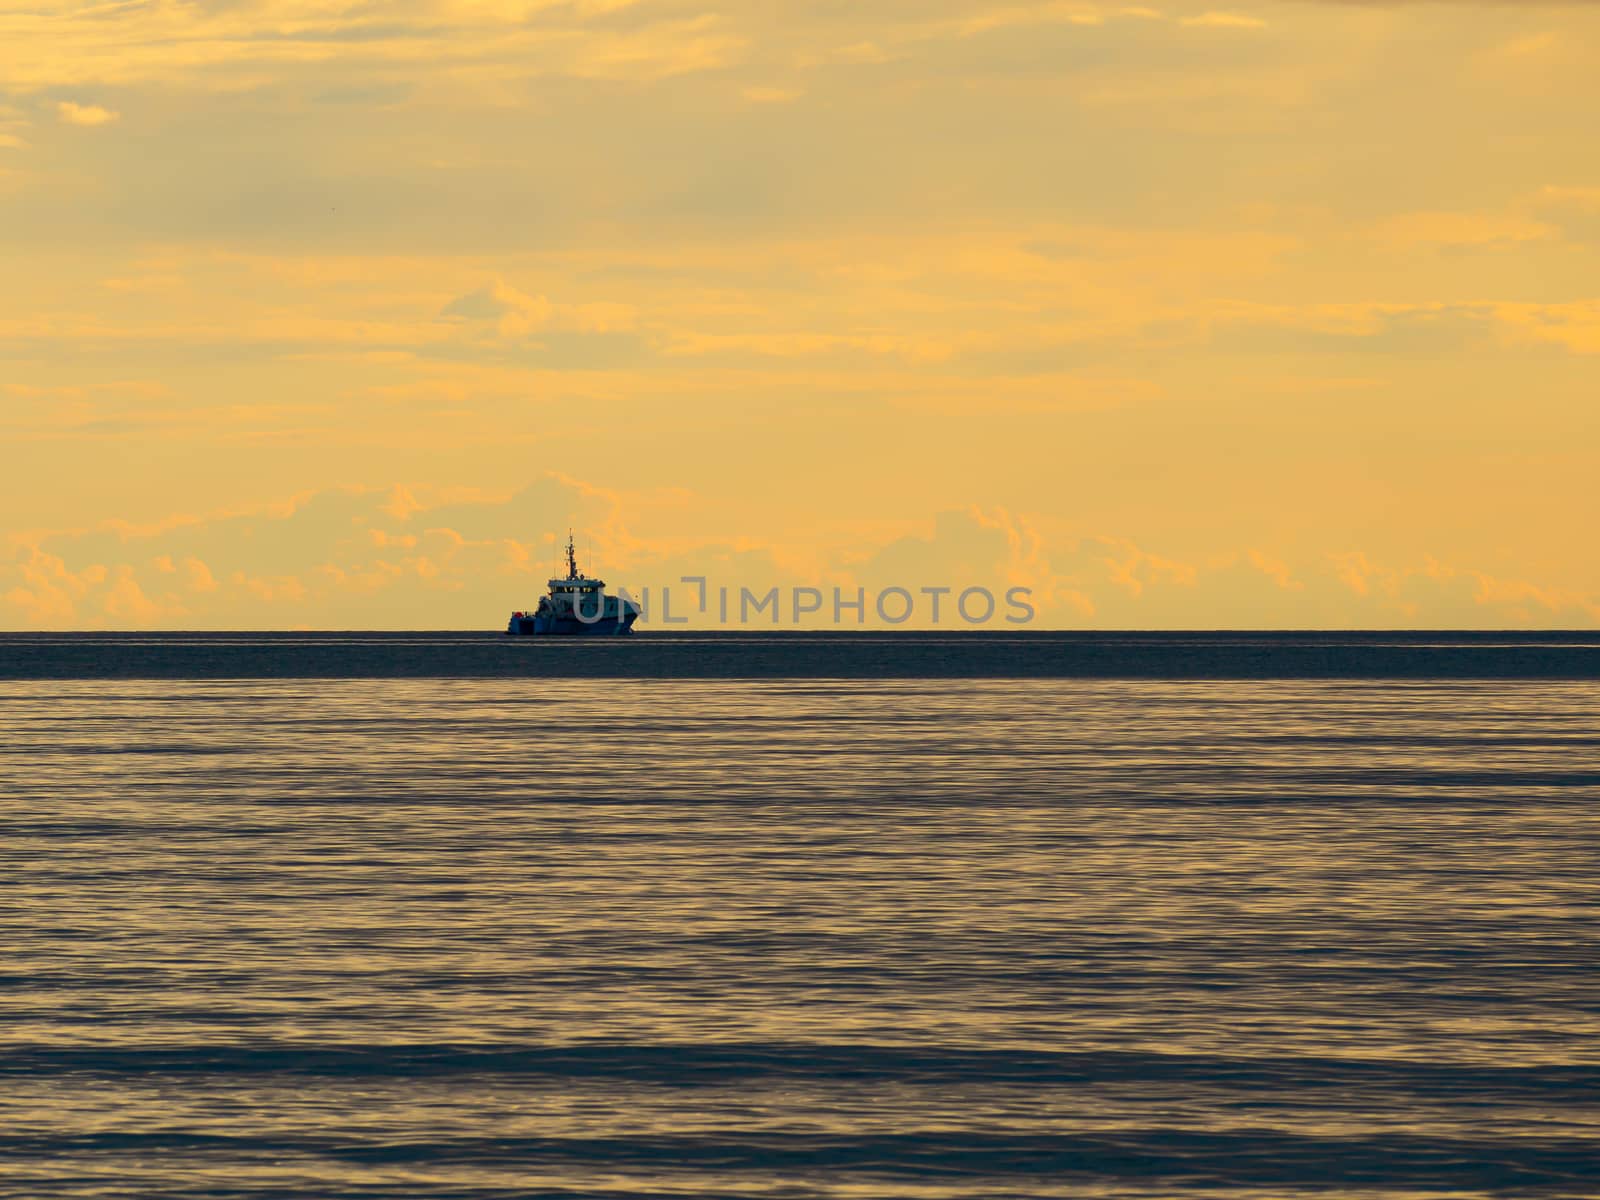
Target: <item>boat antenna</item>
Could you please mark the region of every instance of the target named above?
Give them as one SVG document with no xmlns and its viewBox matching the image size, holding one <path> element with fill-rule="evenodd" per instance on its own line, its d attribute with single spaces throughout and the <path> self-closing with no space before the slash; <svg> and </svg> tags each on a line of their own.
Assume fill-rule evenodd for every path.
<svg viewBox="0 0 1600 1200">
<path fill-rule="evenodd" d="M 579 575 L 575 559 L 575 547 L 572 532 L 569 527 L 569 538 L 567 546 L 568 579 L 578 579 Z"/>
</svg>

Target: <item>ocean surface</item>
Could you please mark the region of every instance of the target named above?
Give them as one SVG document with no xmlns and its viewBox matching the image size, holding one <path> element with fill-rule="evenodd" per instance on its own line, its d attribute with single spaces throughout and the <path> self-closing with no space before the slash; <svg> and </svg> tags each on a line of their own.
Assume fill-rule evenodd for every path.
<svg viewBox="0 0 1600 1200">
<path fill-rule="evenodd" d="M 97 634 L 0 634 L 0 678 L 531 678 L 951 678 L 1118 678 L 1192 679 L 1303 678 L 1550 678 L 1600 680 L 1600 632 L 1139 633 L 971 630 L 944 632 L 678 632 L 653 628 L 627 637 L 508 637 L 501 632 Z"/>
<path fill-rule="evenodd" d="M 1600 637 L 1028 635 L 982 640 L 638 637 L 596 645 L 421 634 L 0 638 L 0 1197 L 752 1198 L 1600 1197 Z"/>
</svg>

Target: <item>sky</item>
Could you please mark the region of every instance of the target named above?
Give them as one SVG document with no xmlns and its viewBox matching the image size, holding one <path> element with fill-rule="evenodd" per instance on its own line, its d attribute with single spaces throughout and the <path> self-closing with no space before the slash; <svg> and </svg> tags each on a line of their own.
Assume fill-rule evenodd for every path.
<svg viewBox="0 0 1600 1200">
<path fill-rule="evenodd" d="M 1306 1 L 1116 5 L 990 0 L 610 0 L 0 2 L 0 629 L 495 628 L 537 599 L 569 526 L 593 572 L 634 591 L 695 575 L 732 587 L 1029 587 L 1041 628 L 1600 627 L 1600 126 L 1600 4 Z"/>
</svg>

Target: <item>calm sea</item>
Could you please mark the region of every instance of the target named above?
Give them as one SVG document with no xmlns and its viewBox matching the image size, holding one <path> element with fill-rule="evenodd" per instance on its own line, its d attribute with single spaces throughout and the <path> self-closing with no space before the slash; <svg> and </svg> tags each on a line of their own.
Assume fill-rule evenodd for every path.
<svg viewBox="0 0 1600 1200">
<path fill-rule="evenodd" d="M 578 645 L 462 635 L 0 637 L 0 1192 L 5 1197 L 694 1197 L 847 1198 L 1600 1196 L 1600 639 L 1589 637 L 1081 637 L 1020 639 L 638 638 Z"/>
</svg>

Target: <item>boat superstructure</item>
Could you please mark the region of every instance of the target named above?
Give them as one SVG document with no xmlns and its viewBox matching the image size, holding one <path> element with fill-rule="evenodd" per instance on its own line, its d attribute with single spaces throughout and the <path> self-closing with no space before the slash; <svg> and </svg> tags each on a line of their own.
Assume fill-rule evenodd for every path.
<svg viewBox="0 0 1600 1200">
<path fill-rule="evenodd" d="M 578 569 L 573 538 L 570 533 L 566 548 L 567 574 L 565 578 L 553 578 L 548 581 L 549 593 L 540 599 L 536 610 L 513 612 L 506 633 L 525 635 L 612 635 L 629 633 L 641 610 L 639 606 L 626 598 L 605 594 L 603 580 L 585 576 Z"/>
</svg>

